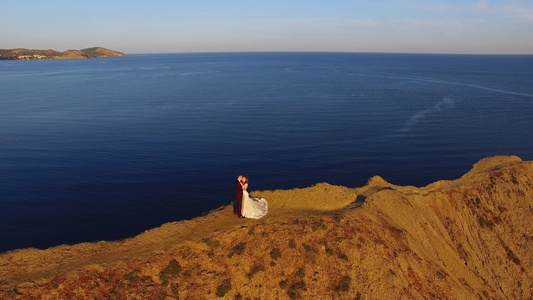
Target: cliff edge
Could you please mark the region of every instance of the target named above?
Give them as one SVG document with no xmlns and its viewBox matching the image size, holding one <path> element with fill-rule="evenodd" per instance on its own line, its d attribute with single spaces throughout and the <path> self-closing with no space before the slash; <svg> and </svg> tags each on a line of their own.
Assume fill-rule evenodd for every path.
<svg viewBox="0 0 533 300">
<path fill-rule="evenodd" d="M 143 233 L 134 238 L 116 242 L 103 242 L 54 247 L 46 250 L 26 249 L 0 254 L 0 299 L 95 299 L 106 298 L 145 299 L 477 299 L 527 299 L 533 297 L 533 163 L 523 161 L 515 156 L 497 156 L 483 159 L 461 178 L 451 181 L 440 181 L 421 188 L 394 185 L 377 176 L 370 179 L 366 186 L 354 189 L 322 183 L 305 189 L 257 191 L 252 194 L 269 200 L 269 214 L 261 220 L 238 219 L 234 216 L 230 205 L 222 207 L 205 216 L 186 221 L 170 223 Z"/>
</svg>

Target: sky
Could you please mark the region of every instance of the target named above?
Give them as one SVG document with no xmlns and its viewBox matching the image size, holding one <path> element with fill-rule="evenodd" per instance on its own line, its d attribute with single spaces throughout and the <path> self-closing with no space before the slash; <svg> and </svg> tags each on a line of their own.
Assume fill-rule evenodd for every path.
<svg viewBox="0 0 533 300">
<path fill-rule="evenodd" d="M 66 0 L 28 1 L 0 0 L 0 49 L 24 48 L 33 49 L 52 49 L 61 51 L 99 46 L 129 54 L 146 53 L 285 51 L 373 52 L 416 53 L 520 54 L 533 54 L 533 0 L 527 0 L 286 0 L 150 0 L 96 0 L 86 1 Z"/>
</svg>

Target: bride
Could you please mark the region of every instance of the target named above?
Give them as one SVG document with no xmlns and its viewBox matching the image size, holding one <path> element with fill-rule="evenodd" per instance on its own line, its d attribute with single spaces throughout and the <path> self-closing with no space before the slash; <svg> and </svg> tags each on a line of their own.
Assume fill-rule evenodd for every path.
<svg viewBox="0 0 533 300">
<path fill-rule="evenodd" d="M 243 177 L 241 184 L 243 189 L 242 210 L 242 214 L 245 218 L 249 218 L 258 219 L 266 215 L 268 211 L 268 203 L 264 198 L 260 198 L 250 197 L 247 191 L 248 185 L 248 177 Z"/>
</svg>

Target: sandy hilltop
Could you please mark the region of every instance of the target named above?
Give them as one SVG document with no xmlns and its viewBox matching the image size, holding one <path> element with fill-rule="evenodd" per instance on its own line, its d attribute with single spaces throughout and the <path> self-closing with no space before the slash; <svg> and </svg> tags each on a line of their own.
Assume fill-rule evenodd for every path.
<svg viewBox="0 0 533 300">
<path fill-rule="evenodd" d="M 377 176 L 370 179 L 366 187 L 350 188 L 322 183 L 305 189 L 258 191 L 251 193 L 269 200 L 269 215 L 259 220 L 235 218 L 230 205 L 219 208 L 207 215 L 190 220 L 165 224 L 127 240 L 59 246 L 45 250 L 27 249 L 12 251 L 0 255 L 0 299 L 309 299 L 532 299 L 533 292 L 533 162 L 524 162 L 516 156 L 500 156 L 481 159 L 464 177 L 451 181 L 440 181 L 421 188 L 394 185 Z"/>
<path fill-rule="evenodd" d="M 100 47 L 93 47 L 80 50 L 68 50 L 63 52 L 59 52 L 54 50 L 38 50 L 18 48 L 19 49 L 0 49 L 0 59 L 9 60 L 32 60 L 55 59 L 83 59 L 103 57 L 108 57 L 127 56 L 123 53 Z"/>
</svg>

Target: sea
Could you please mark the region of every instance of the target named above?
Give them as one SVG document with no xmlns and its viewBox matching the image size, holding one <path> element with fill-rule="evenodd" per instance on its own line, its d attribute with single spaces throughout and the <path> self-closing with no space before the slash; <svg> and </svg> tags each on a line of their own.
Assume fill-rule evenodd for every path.
<svg viewBox="0 0 533 300">
<path fill-rule="evenodd" d="M 166 223 L 195 218 L 232 202 L 234 180 L 239 173 L 249 176 L 250 191 L 303 188 L 324 182 L 354 188 L 362 186 L 376 174 L 393 184 L 423 187 L 435 181 L 458 179 L 482 158 L 495 155 L 514 155 L 533 161 L 533 55 L 461 55 L 361 53 L 269 52 L 265 53 L 196 53 L 129 55 L 125 57 L 78 60 L 0 61 L 0 252 L 29 247 L 41 249 L 63 244 L 126 239 Z"/>
</svg>

